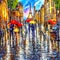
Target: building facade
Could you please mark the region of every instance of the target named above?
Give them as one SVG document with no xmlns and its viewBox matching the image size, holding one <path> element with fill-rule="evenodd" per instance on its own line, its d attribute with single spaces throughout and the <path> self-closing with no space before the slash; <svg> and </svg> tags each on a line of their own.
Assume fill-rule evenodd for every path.
<svg viewBox="0 0 60 60">
<path fill-rule="evenodd" d="M 56 13 L 55 2 L 54 4 L 53 0 L 45 0 L 44 4 L 45 12 L 45 20 L 48 20 L 53 19 L 51 20 L 56 21 Z"/>
<path fill-rule="evenodd" d="M 45 11 L 45 14 L 44 13 L 45 27 L 46 29 L 49 29 L 45 31 L 48 31 L 48 33 L 49 35 L 48 36 L 50 36 L 49 38 L 51 39 L 49 41 L 51 44 L 49 44 L 49 49 L 56 49 L 56 47 L 57 45 L 56 45 L 56 42 L 53 36 L 50 36 L 52 34 L 50 33 L 52 30 L 53 25 L 50 24 L 47 22 L 48 20 L 52 20 L 53 22 L 56 22 L 56 8 L 55 8 L 55 4 L 53 0 L 45 0 L 45 2 L 44 2 L 44 11 Z M 52 40 L 51 38 L 53 38 Z M 52 45 L 52 46 L 51 46 Z M 51 47 L 50 46 L 51 46 Z"/>
<path fill-rule="evenodd" d="M 23 5 L 21 3 L 17 3 L 19 4 L 15 7 L 17 8 L 13 10 L 12 13 L 12 19 L 13 19 L 17 20 L 21 22 L 23 21 Z"/>
</svg>

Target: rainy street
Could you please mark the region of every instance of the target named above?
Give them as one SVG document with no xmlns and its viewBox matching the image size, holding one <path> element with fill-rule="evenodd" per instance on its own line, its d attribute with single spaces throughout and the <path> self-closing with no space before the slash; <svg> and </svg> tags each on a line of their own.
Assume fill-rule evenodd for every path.
<svg viewBox="0 0 60 60">
<path fill-rule="evenodd" d="M 55 46 L 52 47 L 52 44 L 50 40 L 49 42 L 50 42 L 48 45 L 48 40 L 50 39 L 50 36 L 47 35 L 48 33 L 49 32 L 43 33 L 42 25 L 41 28 L 42 31 L 39 32 L 39 28 L 40 28 L 38 24 L 33 25 L 33 24 L 24 23 L 26 24 L 21 28 L 20 27 L 20 31 L 21 33 L 18 32 L 18 28 L 15 32 L 15 34 L 13 31 L 13 35 L 11 34 L 10 36 L 9 33 L 5 33 L 7 34 L 3 36 L 4 37 L 0 39 L 3 39 L 1 41 L 0 48 L 1 46 L 0 53 L 0 59 L 3 60 L 21 60 L 19 59 L 26 60 L 49 60 L 53 59 L 51 60 L 55 59 L 56 60 L 60 58 L 57 58 L 58 53 L 57 55 L 58 52 L 54 49 L 54 52 L 52 48 Z M 32 31 L 32 26 L 34 28 Z M 8 39 L 4 41 L 3 42 L 4 39 Z"/>
<path fill-rule="evenodd" d="M 31 1 L 33 0 L 0 0 L 0 60 L 60 60 L 60 0 L 35 0 Z M 58 3 L 58 4 L 56 3 L 57 1 Z"/>
</svg>

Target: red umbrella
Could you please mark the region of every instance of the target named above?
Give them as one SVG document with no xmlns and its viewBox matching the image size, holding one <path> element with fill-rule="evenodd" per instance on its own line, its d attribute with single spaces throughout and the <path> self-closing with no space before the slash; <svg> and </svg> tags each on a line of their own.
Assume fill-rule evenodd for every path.
<svg viewBox="0 0 60 60">
<path fill-rule="evenodd" d="M 49 23 L 53 25 L 54 25 L 56 24 L 57 23 L 51 20 L 48 20 Z"/>
<path fill-rule="evenodd" d="M 22 23 L 18 23 L 17 25 L 18 27 L 22 27 L 24 25 Z"/>
<path fill-rule="evenodd" d="M 17 24 L 17 21 L 15 20 L 11 20 L 11 22 L 9 23 L 13 24 Z"/>
<path fill-rule="evenodd" d="M 51 25 L 52 21 L 53 20 L 48 20 L 48 24 L 49 22 Z"/>
<path fill-rule="evenodd" d="M 52 22 L 51 24 L 54 25 L 57 23 L 53 21 Z"/>
<path fill-rule="evenodd" d="M 27 19 L 26 22 L 29 22 L 33 19 L 29 18 L 31 19 Z"/>
</svg>

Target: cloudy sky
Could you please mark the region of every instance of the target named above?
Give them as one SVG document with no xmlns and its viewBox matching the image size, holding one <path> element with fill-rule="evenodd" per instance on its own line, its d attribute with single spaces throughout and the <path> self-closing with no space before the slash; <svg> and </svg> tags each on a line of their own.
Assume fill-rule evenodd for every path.
<svg viewBox="0 0 60 60">
<path fill-rule="evenodd" d="M 29 13 L 30 5 L 31 3 L 31 7 L 32 13 L 35 5 L 37 11 L 38 10 L 39 10 L 44 3 L 44 0 L 19 0 L 19 2 L 21 2 L 23 6 L 24 10 L 24 19 L 26 19 Z"/>
</svg>

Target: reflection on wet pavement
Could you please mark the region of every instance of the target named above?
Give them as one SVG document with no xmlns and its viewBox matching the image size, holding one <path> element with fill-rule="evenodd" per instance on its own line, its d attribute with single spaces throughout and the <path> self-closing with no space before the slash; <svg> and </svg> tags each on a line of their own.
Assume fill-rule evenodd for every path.
<svg viewBox="0 0 60 60">
<path fill-rule="evenodd" d="M 35 49 L 34 51 L 27 50 L 27 52 L 25 48 L 24 50 L 21 46 L 17 47 L 19 46 L 16 46 L 13 48 L 8 45 L 6 46 L 8 47 L 7 51 L 5 47 L 5 53 L 4 54 L 0 59 L 1 60 L 55 60 L 56 59 L 57 60 L 57 58 L 54 59 L 52 56 L 52 58 L 48 56 L 48 53 Z M 2 50 L 3 50 L 3 49 L 2 48 Z M 37 53 L 37 51 L 38 51 L 38 52 Z"/>
<path fill-rule="evenodd" d="M 14 40 L 13 37 L 11 37 L 11 40 L 9 39 L 6 41 L 6 45 L 5 46 L 2 46 L 0 47 L 1 49 L 0 49 L 0 60 L 60 60 L 59 58 L 57 58 L 57 56 L 58 55 L 56 51 L 57 51 L 52 48 L 52 46 L 53 44 L 51 43 L 51 41 L 48 40 L 50 39 L 50 36 L 48 36 L 48 32 L 46 32 L 46 37 L 45 37 L 43 32 L 41 32 L 41 36 L 39 34 L 37 30 L 39 29 L 35 30 L 35 36 L 33 36 L 34 34 L 32 35 L 32 31 L 30 30 L 30 34 L 29 34 L 29 31 L 27 32 L 27 34 L 26 34 L 27 36 L 25 37 L 23 39 L 22 34 L 19 33 L 18 35 L 19 35 L 19 39 L 16 39 L 16 37 L 14 37 Z M 17 37 L 18 38 L 18 36 Z M 20 40 L 18 41 L 18 40 Z M 10 42 L 12 42 L 10 43 Z M 15 36 L 15 35 L 14 35 Z M 17 41 L 16 40 L 17 40 Z M 48 42 L 49 42 L 49 43 Z M 3 44 L 4 45 L 4 44 Z M 54 54 L 54 55 L 53 55 Z"/>
</svg>

